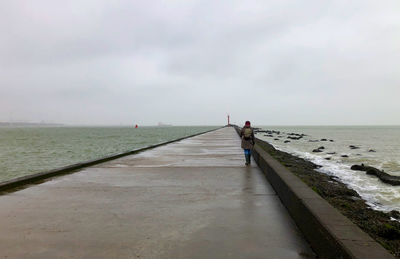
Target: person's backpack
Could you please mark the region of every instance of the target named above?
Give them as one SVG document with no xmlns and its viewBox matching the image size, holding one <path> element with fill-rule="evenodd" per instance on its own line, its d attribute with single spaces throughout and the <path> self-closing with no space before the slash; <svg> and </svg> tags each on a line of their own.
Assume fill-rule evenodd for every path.
<svg viewBox="0 0 400 259">
<path fill-rule="evenodd" d="M 252 129 L 250 128 L 245 128 L 244 130 L 243 137 L 244 135 L 244 139 L 249 140 L 251 138 L 252 134 Z"/>
</svg>

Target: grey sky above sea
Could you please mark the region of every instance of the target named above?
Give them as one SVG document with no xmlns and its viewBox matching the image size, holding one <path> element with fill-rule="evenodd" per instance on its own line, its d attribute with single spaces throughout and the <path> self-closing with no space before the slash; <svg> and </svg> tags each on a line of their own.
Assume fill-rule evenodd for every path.
<svg viewBox="0 0 400 259">
<path fill-rule="evenodd" d="M 255 125 L 345 125 L 400 124 L 400 1 L 306 1 L 207 1 L 145 1 L 73 0 L 65 1 L 43 0 L 33 1 L 5 0 L 0 2 L 0 121 L 40 121 L 71 124 L 131 124 L 150 125 L 162 122 L 177 125 L 221 125 L 226 123 L 226 113 L 230 114 L 233 122 L 241 124 L 250 119 Z"/>
</svg>

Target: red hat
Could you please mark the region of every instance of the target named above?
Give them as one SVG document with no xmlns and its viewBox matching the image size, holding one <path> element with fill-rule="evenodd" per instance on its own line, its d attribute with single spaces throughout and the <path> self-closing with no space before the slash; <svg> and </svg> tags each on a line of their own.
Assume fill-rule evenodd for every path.
<svg viewBox="0 0 400 259">
<path fill-rule="evenodd" d="M 245 124 L 245 126 L 250 126 L 250 121 L 246 121 Z"/>
</svg>

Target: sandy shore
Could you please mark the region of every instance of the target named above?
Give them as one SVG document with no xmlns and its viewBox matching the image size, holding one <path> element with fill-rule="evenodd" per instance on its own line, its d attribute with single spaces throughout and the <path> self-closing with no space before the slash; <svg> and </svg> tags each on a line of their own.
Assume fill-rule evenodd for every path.
<svg viewBox="0 0 400 259">
<path fill-rule="evenodd" d="M 313 163 L 292 155 L 288 153 L 277 150 L 271 145 L 265 141 L 259 140 L 258 144 L 272 156 L 296 175 L 311 188 L 349 219 L 367 233 L 395 256 L 400 259 L 400 221 L 400 214 L 397 210 L 386 213 L 371 209 L 361 197 L 354 190 L 350 189 L 344 184 L 340 182 L 334 177 L 326 175 L 315 170 L 320 167 Z"/>
</svg>

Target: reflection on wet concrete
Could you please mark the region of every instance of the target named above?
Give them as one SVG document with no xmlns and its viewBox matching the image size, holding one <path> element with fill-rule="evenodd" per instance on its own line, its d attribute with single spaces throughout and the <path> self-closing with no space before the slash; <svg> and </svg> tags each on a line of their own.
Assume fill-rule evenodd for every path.
<svg viewBox="0 0 400 259">
<path fill-rule="evenodd" d="M 245 167 L 239 137 L 231 127 L 219 130 L 148 151 L 95 166 L 13 193 L 0 196 L 0 250 L 2 256 L 13 258 L 206 258 L 296 258 L 313 257 L 313 253 L 302 237 L 272 188 L 256 165 Z"/>
</svg>

